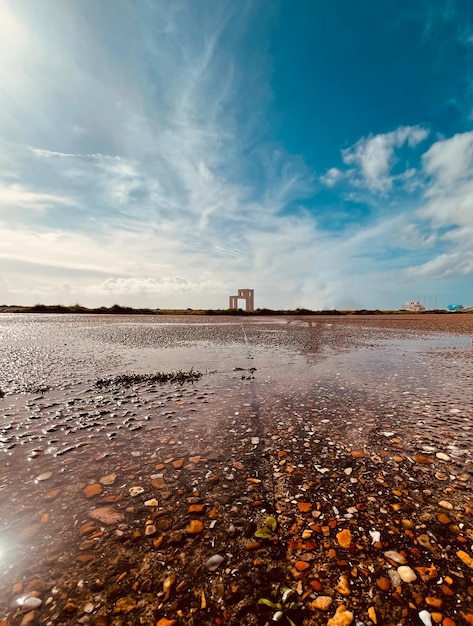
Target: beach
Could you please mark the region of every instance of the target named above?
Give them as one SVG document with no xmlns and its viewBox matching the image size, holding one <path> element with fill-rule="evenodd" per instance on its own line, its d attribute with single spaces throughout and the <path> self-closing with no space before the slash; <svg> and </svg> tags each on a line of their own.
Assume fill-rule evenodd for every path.
<svg viewBox="0 0 473 626">
<path fill-rule="evenodd" d="M 265 625 L 273 621 L 300 626 L 473 624 L 473 314 L 266 317 L 45 315 L 0 315 L 0 457 L 0 625 L 54 624 L 69 625 Z M 162 383 L 155 373 L 179 374 Z"/>
</svg>

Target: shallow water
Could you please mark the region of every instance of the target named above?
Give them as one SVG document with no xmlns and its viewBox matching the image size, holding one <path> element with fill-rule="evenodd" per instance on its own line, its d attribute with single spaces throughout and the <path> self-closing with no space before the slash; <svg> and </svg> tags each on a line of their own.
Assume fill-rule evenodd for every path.
<svg viewBox="0 0 473 626">
<path fill-rule="evenodd" d="M 71 576 L 81 557 L 93 552 L 94 542 L 84 548 L 79 531 L 98 502 L 122 502 L 132 510 L 136 501 L 129 497 L 129 488 L 143 485 L 147 499 L 155 495 L 149 484 L 174 459 L 186 459 L 187 476 L 180 476 L 180 489 L 191 493 L 218 470 L 227 484 L 216 498 L 225 509 L 238 502 L 244 516 L 245 497 L 231 464 L 238 459 L 249 462 L 254 476 L 263 480 L 273 472 L 268 462 L 274 449 L 293 446 L 300 452 L 298 434 L 318 442 L 336 433 L 351 449 L 376 448 L 381 455 L 391 439 L 409 455 L 419 452 L 447 452 L 452 459 L 450 476 L 460 476 L 465 489 L 469 489 L 473 445 L 471 439 L 473 412 L 471 335 L 437 334 L 428 331 L 352 325 L 343 320 L 317 321 L 245 318 L 174 318 L 114 316 L 6 315 L 0 317 L 0 389 L 6 394 L 0 401 L 0 588 L 6 593 L 16 581 L 40 578 L 51 594 L 60 576 Z M 97 379 L 125 372 L 150 373 L 193 369 L 205 374 L 194 384 L 140 384 L 97 388 Z M 176 511 L 182 498 L 170 478 L 179 479 L 171 472 L 164 476 Z M 199 472 L 189 459 L 196 457 L 206 460 Z M 99 484 L 100 492 L 91 496 L 85 494 L 88 486 Z M 442 492 L 444 478 L 431 487 Z M 115 474 L 110 485 L 103 478 Z"/>
</svg>

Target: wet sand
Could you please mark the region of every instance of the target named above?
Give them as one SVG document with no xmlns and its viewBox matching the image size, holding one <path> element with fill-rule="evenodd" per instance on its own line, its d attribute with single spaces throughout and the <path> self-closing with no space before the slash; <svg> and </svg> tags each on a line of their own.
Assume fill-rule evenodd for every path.
<svg viewBox="0 0 473 626">
<path fill-rule="evenodd" d="M 338 624 L 441 624 L 445 626 L 473 623 L 472 362 L 473 315 L 326 318 L 253 318 L 1 315 L 0 324 L 0 452 L 0 624 L 129 625 L 267 624 L 276 613 L 281 624 L 326 625 L 338 610 Z M 96 381 L 127 372 L 149 374 L 194 368 L 203 377 L 185 384 L 149 382 L 98 386 Z"/>
</svg>

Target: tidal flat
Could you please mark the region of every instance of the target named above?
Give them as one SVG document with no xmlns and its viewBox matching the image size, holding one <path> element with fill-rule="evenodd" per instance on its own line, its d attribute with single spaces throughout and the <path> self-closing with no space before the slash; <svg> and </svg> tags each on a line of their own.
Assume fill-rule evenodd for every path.
<svg viewBox="0 0 473 626">
<path fill-rule="evenodd" d="M 292 624 L 303 626 L 473 624 L 473 314 L 333 317 L 206 317 L 1 314 L 0 327 L 0 625 L 183 626 Z"/>
</svg>

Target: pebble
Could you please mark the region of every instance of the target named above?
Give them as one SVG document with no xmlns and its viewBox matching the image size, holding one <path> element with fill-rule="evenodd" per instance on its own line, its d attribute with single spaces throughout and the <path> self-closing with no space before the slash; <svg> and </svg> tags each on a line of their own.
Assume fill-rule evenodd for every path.
<svg viewBox="0 0 473 626">
<path fill-rule="evenodd" d="M 418 613 L 420 619 L 425 626 L 432 626 L 432 621 L 430 613 L 426 610 L 423 610 Z"/>
<path fill-rule="evenodd" d="M 112 507 L 99 507 L 89 511 L 89 517 L 96 520 L 108 525 L 116 524 L 120 522 L 124 519 L 124 515 Z"/>
<path fill-rule="evenodd" d="M 117 475 L 116 473 L 112 473 L 104 476 L 99 479 L 99 482 L 103 485 L 113 485 L 116 479 Z"/>
<path fill-rule="evenodd" d="M 447 501 L 443 500 L 442 500 L 437 504 L 443 508 L 447 509 L 448 510 L 453 510 L 453 504 Z"/>
<path fill-rule="evenodd" d="M 152 499 L 145 501 L 144 505 L 147 507 L 157 507 L 158 505 L 158 501 L 156 498 L 152 498 Z"/>
<path fill-rule="evenodd" d="M 310 608 L 315 610 L 316 609 L 323 611 L 328 611 L 333 601 L 333 599 L 329 596 L 318 596 L 315 600 L 310 603 Z"/>
<path fill-rule="evenodd" d="M 340 546 L 347 549 L 351 544 L 352 540 L 352 536 L 350 530 L 346 529 L 345 529 L 336 534 L 336 536 L 337 540 Z"/>
<path fill-rule="evenodd" d="M 416 574 L 415 573 L 412 569 L 412 568 L 406 565 L 402 565 L 397 568 L 397 571 L 402 581 L 407 583 L 414 582 L 417 578 Z"/>
<path fill-rule="evenodd" d="M 20 598 L 16 601 L 18 605 L 25 614 L 36 609 L 40 607 L 43 603 L 41 599 L 35 596 L 31 595 L 32 596 L 24 596 Z"/>
<path fill-rule="evenodd" d="M 41 482 L 50 479 L 52 476 L 52 472 L 50 471 L 46 472 L 45 472 L 36 477 L 35 480 L 37 482 Z"/>
<path fill-rule="evenodd" d="M 406 563 L 407 562 L 405 557 L 398 552 L 393 550 L 389 550 L 389 551 L 384 552 L 384 556 L 388 559 L 402 565 Z"/>
<path fill-rule="evenodd" d="M 342 604 L 337 609 L 333 617 L 328 620 L 327 626 L 348 626 L 353 622 L 354 616 L 352 612 L 350 611 Z"/>
<path fill-rule="evenodd" d="M 473 569 L 473 558 L 463 550 L 458 550 L 456 554 L 457 554 L 458 558 L 470 568 Z"/>
<path fill-rule="evenodd" d="M 186 530 L 187 534 L 192 535 L 197 534 L 203 531 L 204 527 L 204 525 L 202 521 L 198 520 L 191 520 L 190 524 L 189 525 Z"/>
<path fill-rule="evenodd" d="M 88 485 L 83 491 L 84 495 L 88 498 L 94 497 L 102 492 L 102 488 L 100 484 L 98 483 L 93 483 L 95 484 Z"/>
<path fill-rule="evenodd" d="M 135 497 L 141 494 L 145 491 L 143 487 L 139 486 L 134 486 L 129 489 L 129 492 L 130 496 Z"/>
<path fill-rule="evenodd" d="M 338 584 L 336 585 L 336 589 L 340 594 L 344 596 L 348 596 L 351 595 L 350 584 L 349 577 L 345 574 L 341 574 Z"/>
<path fill-rule="evenodd" d="M 205 566 L 209 571 L 213 571 L 217 570 L 220 565 L 222 564 L 225 559 L 224 557 L 218 554 L 216 554 L 207 559 Z"/>
</svg>

